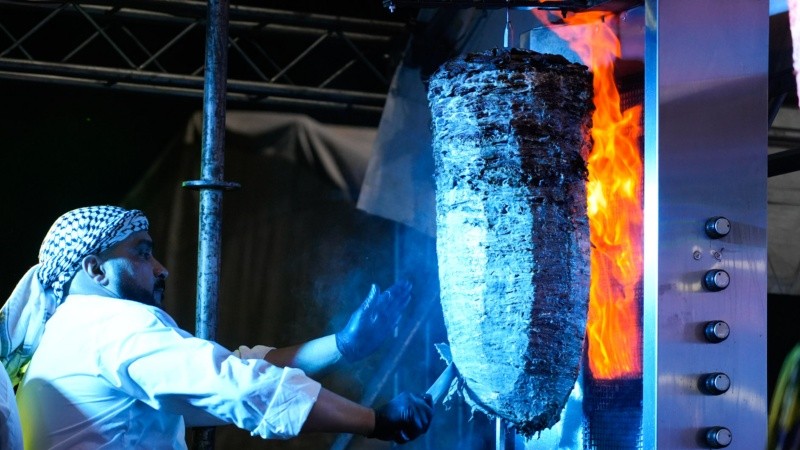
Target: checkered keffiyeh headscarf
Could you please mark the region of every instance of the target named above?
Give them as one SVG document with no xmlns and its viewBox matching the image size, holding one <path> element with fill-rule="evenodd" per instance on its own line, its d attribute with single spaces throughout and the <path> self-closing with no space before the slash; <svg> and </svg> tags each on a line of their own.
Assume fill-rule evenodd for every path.
<svg viewBox="0 0 800 450">
<path fill-rule="evenodd" d="M 39 262 L 41 266 L 36 276 L 43 286 L 52 288 L 58 303 L 62 301 L 64 283 L 69 281 L 79 268 L 81 261 L 85 256 L 99 253 L 122 241 L 132 233 L 148 229 L 148 221 L 140 210 L 129 210 L 113 206 L 97 206 L 77 209 L 64 214 L 56 220 L 45 237 L 39 252 Z"/>
<path fill-rule="evenodd" d="M 39 252 L 39 263 L 26 273 L 0 311 L 0 358 L 15 385 L 20 381 L 24 369 L 34 352 L 44 329 L 44 324 L 63 300 L 63 288 L 79 269 L 82 259 L 86 256 L 99 253 L 120 242 L 135 232 L 147 230 L 149 225 L 147 219 L 141 211 L 126 209 L 114 206 L 94 206 L 73 210 L 58 218 L 47 233 Z"/>
</svg>

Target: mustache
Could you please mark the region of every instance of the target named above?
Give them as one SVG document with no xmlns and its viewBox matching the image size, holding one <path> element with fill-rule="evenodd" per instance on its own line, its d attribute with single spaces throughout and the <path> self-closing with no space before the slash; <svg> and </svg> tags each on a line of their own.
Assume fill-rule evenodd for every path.
<svg viewBox="0 0 800 450">
<path fill-rule="evenodd" d="M 164 291 L 166 283 L 164 278 L 160 277 L 156 279 L 154 286 L 154 290 L 159 290 Z"/>
</svg>

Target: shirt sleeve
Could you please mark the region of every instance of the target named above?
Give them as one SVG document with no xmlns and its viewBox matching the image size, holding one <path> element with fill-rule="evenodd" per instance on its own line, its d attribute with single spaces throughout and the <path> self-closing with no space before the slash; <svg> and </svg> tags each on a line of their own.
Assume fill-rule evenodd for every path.
<svg viewBox="0 0 800 450">
<path fill-rule="evenodd" d="M 131 395 L 154 408 L 182 415 L 190 426 L 220 425 L 220 422 L 233 424 L 263 438 L 290 438 L 298 434 L 317 398 L 321 387 L 319 383 L 309 378 L 299 369 L 277 367 L 258 357 L 258 353 L 270 351 L 268 347 L 259 346 L 243 351 L 239 349 L 240 357 L 216 343 L 196 338 L 156 315 L 151 316 L 132 328 L 128 338 L 118 342 L 118 347 L 105 354 L 115 354 L 117 380 L 111 380 Z"/>
<path fill-rule="evenodd" d="M 23 450 L 23 441 L 20 420 L 15 399 L 15 394 L 10 380 L 5 369 L 0 365 L 0 398 L 0 449 L 15 450 Z"/>
<path fill-rule="evenodd" d="M 234 350 L 234 354 L 238 357 L 242 359 L 264 359 L 267 353 L 268 353 L 276 348 L 262 345 L 257 345 L 252 348 L 242 345 L 237 348 L 239 349 Z"/>
</svg>

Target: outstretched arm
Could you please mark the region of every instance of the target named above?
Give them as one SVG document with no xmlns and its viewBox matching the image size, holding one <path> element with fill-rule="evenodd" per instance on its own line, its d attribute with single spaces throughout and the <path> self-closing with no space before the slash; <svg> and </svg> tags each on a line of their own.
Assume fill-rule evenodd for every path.
<svg viewBox="0 0 800 450">
<path fill-rule="evenodd" d="M 428 430 L 433 413 L 430 396 L 421 397 L 408 393 L 402 393 L 380 408 L 376 410 L 362 406 L 323 388 L 308 416 L 301 432 L 333 432 L 358 434 L 372 438 L 403 443 L 413 440 Z"/>
<path fill-rule="evenodd" d="M 313 378 L 323 373 L 341 359 L 342 355 L 337 348 L 335 337 L 336 336 L 332 334 L 327 336 L 310 341 L 306 343 L 271 350 L 265 355 L 264 359 L 274 365 L 281 367 L 292 367 L 301 369 L 309 376 Z"/>
<path fill-rule="evenodd" d="M 322 388 L 317 399 L 302 428 L 301 432 L 333 432 L 357 434 L 367 436 L 371 434 L 375 427 L 375 411 L 370 408 L 357 404 L 326 389 Z"/>
<path fill-rule="evenodd" d="M 396 326 L 410 300 L 411 292 L 411 284 L 406 281 L 399 281 L 381 293 L 377 286 L 373 285 L 367 297 L 357 310 L 353 313 L 344 328 L 337 333 L 313 340 L 305 343 L 272 350 L 264 358 L 275 366 L 299 368 L 312 377 L 319 375 L 343 358 L 353 362 L 368 356 L 381 345 Z"/>
</svg>

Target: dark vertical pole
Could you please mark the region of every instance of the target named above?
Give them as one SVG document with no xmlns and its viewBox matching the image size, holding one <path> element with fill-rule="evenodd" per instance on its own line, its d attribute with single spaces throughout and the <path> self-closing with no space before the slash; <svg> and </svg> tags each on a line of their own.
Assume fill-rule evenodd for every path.
<svg viewBox="0 0 800 450">
<path fill-rule="evenodd" d="M 516 447 L 516 431 L 512 428 L 508 427 L 507 421 L 499 417 L 495 419 L 495 450 L 514 450 Z"/>
<path fill-rule="evenodd" d="M 197 181 L 186 181 L 183 186 L 200 190 L 196 328 L 197 337 L 214 341 L 216 332 L 221 254 L 222 190 L 236 187 L 236 183 L 227 183 L 223 181 L 224 164 L 227 60 L 228 24 L 229 0 L 208 0 L 204 81 L 201 179 Z M 205 450 L 214 448 L 214 428 L 197 428 L 194 433 L 193 448 Z"/>
<path fill-rule="evenodd" d="M 201 180 L 215 184 L 223 181 L 224 161 L 227 59 L 228 11 L 228 0 L 209 0 L 206 43 L 202 143 Z M 220 239 L 222 215 L 222 191 L 211 186 L 202 186 L 200 193 L 198 270 L 196 328 L 197 337 L 211 340 L 215 339 L 220 255 Z"/>
</svg>

